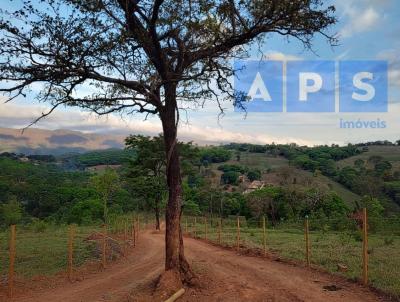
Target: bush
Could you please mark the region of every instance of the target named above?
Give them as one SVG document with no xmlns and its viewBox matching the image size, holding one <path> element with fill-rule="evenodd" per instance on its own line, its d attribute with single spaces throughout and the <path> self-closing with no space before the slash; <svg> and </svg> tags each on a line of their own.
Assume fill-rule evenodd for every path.
<svg viewBox="0 0 400 302">
<path fill-rule="evenodd" d="M 260 170 L 256 169 L 252 169 L 254 170 L 250 170 L 247 174 L 247 178 L 251 181 L 258 180 L 260 180 L 262 175 L 261 174 Z"/>
<path fill-rule="evenodd" d="M 353 239 L 358 242 L 362 242 L 363 241 L 363 237 L 361 231 L 355 231 L 357 232 L 353 232 L 352 235 Z"/>
<path fill-rule="evenodd" d="M 229 171 L 224 173 L 221 176 L 221 181 L 223 184 L 227 184 L 236 185 L 238 184 L 238 179 L 241 173 L 233 171 Z"/>
<path fill-rule="evenodd" d="M 97 199 L 90 199 L 88 200 L 80 201 L 72 207 L 69 217 L 69 223 L 74 223 L 87 225 L 92 223 L 96 221 L 100 221 L 103 217 L 103 205 L 101 201 Z"/>
<path fill-rule="evenodd" d="M 20 222 L 22 218 L 23 209 L 22 208 L 21 204 L 20 204 L 15 196 L 12 196 L 7 203 L 1 205 L 0 210 L 0 218 L 3 224 L 8 225 L 16 224 Z"/>
<path fill-rule="evenodd" d="M 205 148 L 200 151 L 201 160 L 202 162 L 213 163 L 219 163 L 227 161 L 231 158 L 231 151 L 218 147 L 207 147 L 209 148 Z"/>
<path fill-rule="evenodd" d="M 384 240 L 384 245 L 388 246 L 389 245 L 393 245 L 394 241 L 394 238 L 392 237 L 385 237 Z"/>
<path fill-rule="evenodd" d="M 47 224 L 45 221 L 38 219 L 35 218 L 30 224 L 29 227 L 33 232 L 38 233 L 42 233 L 46 230 L 48 225 Z"/>
</svg>

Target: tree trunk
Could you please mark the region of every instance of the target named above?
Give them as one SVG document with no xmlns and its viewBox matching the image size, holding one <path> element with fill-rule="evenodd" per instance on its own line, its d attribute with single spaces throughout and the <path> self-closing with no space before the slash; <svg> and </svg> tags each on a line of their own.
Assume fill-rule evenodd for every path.
<svg viewBox="0 0 400 302">
<path fill-rule="evenodd" d="M 159 204 L 160 202 L 158 198 L 155 202 L 155 209 L 154 207 L 155 212 L 156 226 L 155 224 L 156 230 L 160 230 L 160 209 Z"/>
<path fill-rule="evenodd" d="M 166 171 L 169 193 L 165 216 L 166 227 L 165 240 L 165 247 L 166 251 L 165 266 L 166 271 L 171 270 L 179 272 L 182 281 L 190 282 L 194 276 L 184 255 L 183 237 L 180 224 L 182 207 L 182 183 L 180 171 L 180 164 L 177 140 L 176 107 L 176 95 L 175 86 L 171 89 L 166 89 L 165 101 L 166 105 L 160 115 L 162 123 L 167 161 L 167 167 Z"/>
</svg>

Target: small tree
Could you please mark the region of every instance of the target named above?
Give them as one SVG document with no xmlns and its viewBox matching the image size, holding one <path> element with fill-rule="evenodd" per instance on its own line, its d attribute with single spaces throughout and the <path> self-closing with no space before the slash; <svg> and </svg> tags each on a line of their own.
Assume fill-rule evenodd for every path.
<svg viewBox="0 0 400 302">
<path fill-rule="evenodd" d="M 257 180 L 261 180 L 262 176 L 261 171 L 257 169 L 251 169 L 251 170 L 247 172 L 247 178 L 251 181 Z"/>
<path fill-rule="evenodd" d="M 20 204 L 15 196 L 12 196 L 8 201 L 8 202 L 1 205 L 0 210 L 1 219 L 4 224 L 8 226 L 10 225 L 19 223 L 21 221 L 22 217 L 23 210 L 21 204 Z"/>
<path fill-rule="evenodd" d="M 221 95 L 230 99 L 234 96 L 230 80 L 234 72 L 231 62 L 232 58 L 244 58 L 248 56 L 248 44 L 262 41 L 269 34 L 276 34 L 297 39 L 310 49 L 313 34 L 320 33 L 331 42 L 335 40 L 324 31 L 336 22 L 333 6 L 325 7 L 322 0 L 259 0 L 225 1 L 203 0 L 182 1 L 160 0 L 44 0 L 35 6 L 28 0 L 21 0 L 24 6 L 12 14 L 2 13 L 0 21 L 0 80 L 7 83 L 0 90 L 9 94 L 9 100 L 25 95 L 33 83 L 44 83 L 44 87 L 37 97 L 40 101 L 49 103 L 53 106 L 38 119 L 47 116 L 60 106 L 68 106 L 84 108 L 101 115 L 115 112 L 155 114 L 159 116 L 162 124 L 166 156 L 166 171 L 169 196 L 166 212 L 166 247 L 165 268 L 180 273 L 182 278 L 188 281 L 194 276 L 184 256 L 183 239 L 180 224 L 182 197 L 182 185 L 177 140 L 180 106 L 199 106 L 207 99 L 217 101 L 221 109 L 220 99 Z M 93 93 L 85 93 L 87 87 L 93 87 Z"/>
<path fill-rule="evenodd" d="M 157 230 L 160 230 L 160 212 L 162 197 L 167 190 L 165 171 L 166 162 L 165 155 L 165 148 L 162 136 L 150 137 L 139 135 L 132 135 L 126 138 L 125 142 L 127 149 L 134 149 L 136 153 L 135 159 L 131 162 L 126 176 L 130 179 L 130 184 L 133 184 L 133 190 L 141 196 L 145 198 L 147 203 L 154 209 L 156 223 L 155 225 Z"/>
<path fill-rule="evenodd" d="M 151 137 L 140 135 L 131 135 L 125 139 L 126 148 L 136 150 L 135 160 L 131 161 L 126 175 L 133 186 L 132 190 L 141 196 L 145 198 L 146 202 L 155 211 L 156 225 L 156 229 L 160 230 L 160 219 L 161 201 L 167 192 L 166 173 L 166 164 L 164 138 L 160 135 L 155 137 Z M 193 166 L 199 162 L 198 157 L 198 149 L 193 147 L 191 143 L 183 143 L 178 143 L 180 158 L 182 165 L 181 172 L 182 176 L 189 174 L 194 172 Z"/>
<path fill-rule="evenodd" d="M 103 218 L 105 223 L 109 222 L 108 221 L 108 204 L 111 203 L 113 194 L 120 188 L 119 175 L 112 169 L 108 168 L 103 172 L 92 176 L 90 180 L 92 185 L 100 195 L 103 203 Z"/>
</svg>

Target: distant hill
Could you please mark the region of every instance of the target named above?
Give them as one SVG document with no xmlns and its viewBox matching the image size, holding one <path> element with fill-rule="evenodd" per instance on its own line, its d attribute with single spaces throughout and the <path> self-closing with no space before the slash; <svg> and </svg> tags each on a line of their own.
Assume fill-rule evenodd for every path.
<svg viewBox="0 0 400 302">
<path fill-rule="evenodd" d="M 381 146 L 374 145 L 365 147 L 366 151 L 360 154 L 337 162 L 339 167 L 349 166 L 353 166 L 356 160 L 360 159 L 368 163 L 368 159 L 373 156 L 378 156 L 388 161 L 392 164 L 394 169 L 400 170 L 400 146 Z"/>
<path fill-rule="evenodd" d="M 124 146 L 124 139 L 128 134 L 101 134 L 85 133 L 77 131 L 65 130 L 48 130 L 36 128 L 29 128 L 22 133 L 21 129 L 0 128 L 0 152 L 20 152 L 26 154 L 50 154 L 57 155 L 69 152 L 77 152 L 81 153 L 92 150 L 117 149 L 122 149 Z"/>
<path fill-rule="evenodd" d="M 322 189 L 331 190 L 335 191 L 344 201 L 352 207 L 355 205 L 355 201 L 360 199 L 361 197 L 342 185 L 328 177 L 320 174 L 318 175 L 314 175 L 310 171 L 306 171 L 289 165 L 289 161 L 285 158 L 281 156 L 273 156 L 263 153 L 259 153 L 241 152 L 240 162 L 233 158 L 225 163 L 230 164 L 237 164 L 261 170 L 262 174 L 262 180 L 268 185 L 278 186 L 285 182 L 283 174 L 288 173 L 290 176 L 290 183 L 292 183 L 293 179 L 297 179 L 297 185 L 291 185 L 295 187 L 315 187 L 317 186 Z M 213 170 L 215 175 L 214 180 L 215 185 L 219 183 L 222 172 L 217 169 L 220 164 L 212 164 Z"/>
</svg>

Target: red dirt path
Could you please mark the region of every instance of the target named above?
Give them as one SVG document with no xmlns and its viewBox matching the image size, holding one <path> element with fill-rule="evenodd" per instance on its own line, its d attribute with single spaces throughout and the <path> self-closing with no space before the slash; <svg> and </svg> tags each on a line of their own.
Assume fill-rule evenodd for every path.
<svg viewBox="0 0 400 302">
<path fill-rule="evenodd" d="M 200 277 L 200 287 L 188 289 L 183 297 L 179 301 L 308 301 L 322 302 L 337 301 L 354 302 L 385 301 L 375 293 L 368 289 L 335 276 L 309 269 L 279 262 L 272 260 L 240 255 L 232 251 L 224 249 L 199 241 L 189 238 L 185 238 L 185 252 L 194 270 Z M 164 234 L 153 234 L 148 231 L 141 234 L 140 242 L 127 259 L 111 265 L 104 271 L 86 276 L 82 281 L 64 284 L 55 288 L 35 291 L 23 294 L 19 293 L 14 301 L 35 302 L 54 302 L 61 301 L 66 302 L 119 301 L 123 302 L 134 301 L 158 301 L 151 294 L 155 281 L 164 268 Z M 341 289 L 335 291 L 327 291 L 322 287 L 334 285 Z"/>
</svg>

